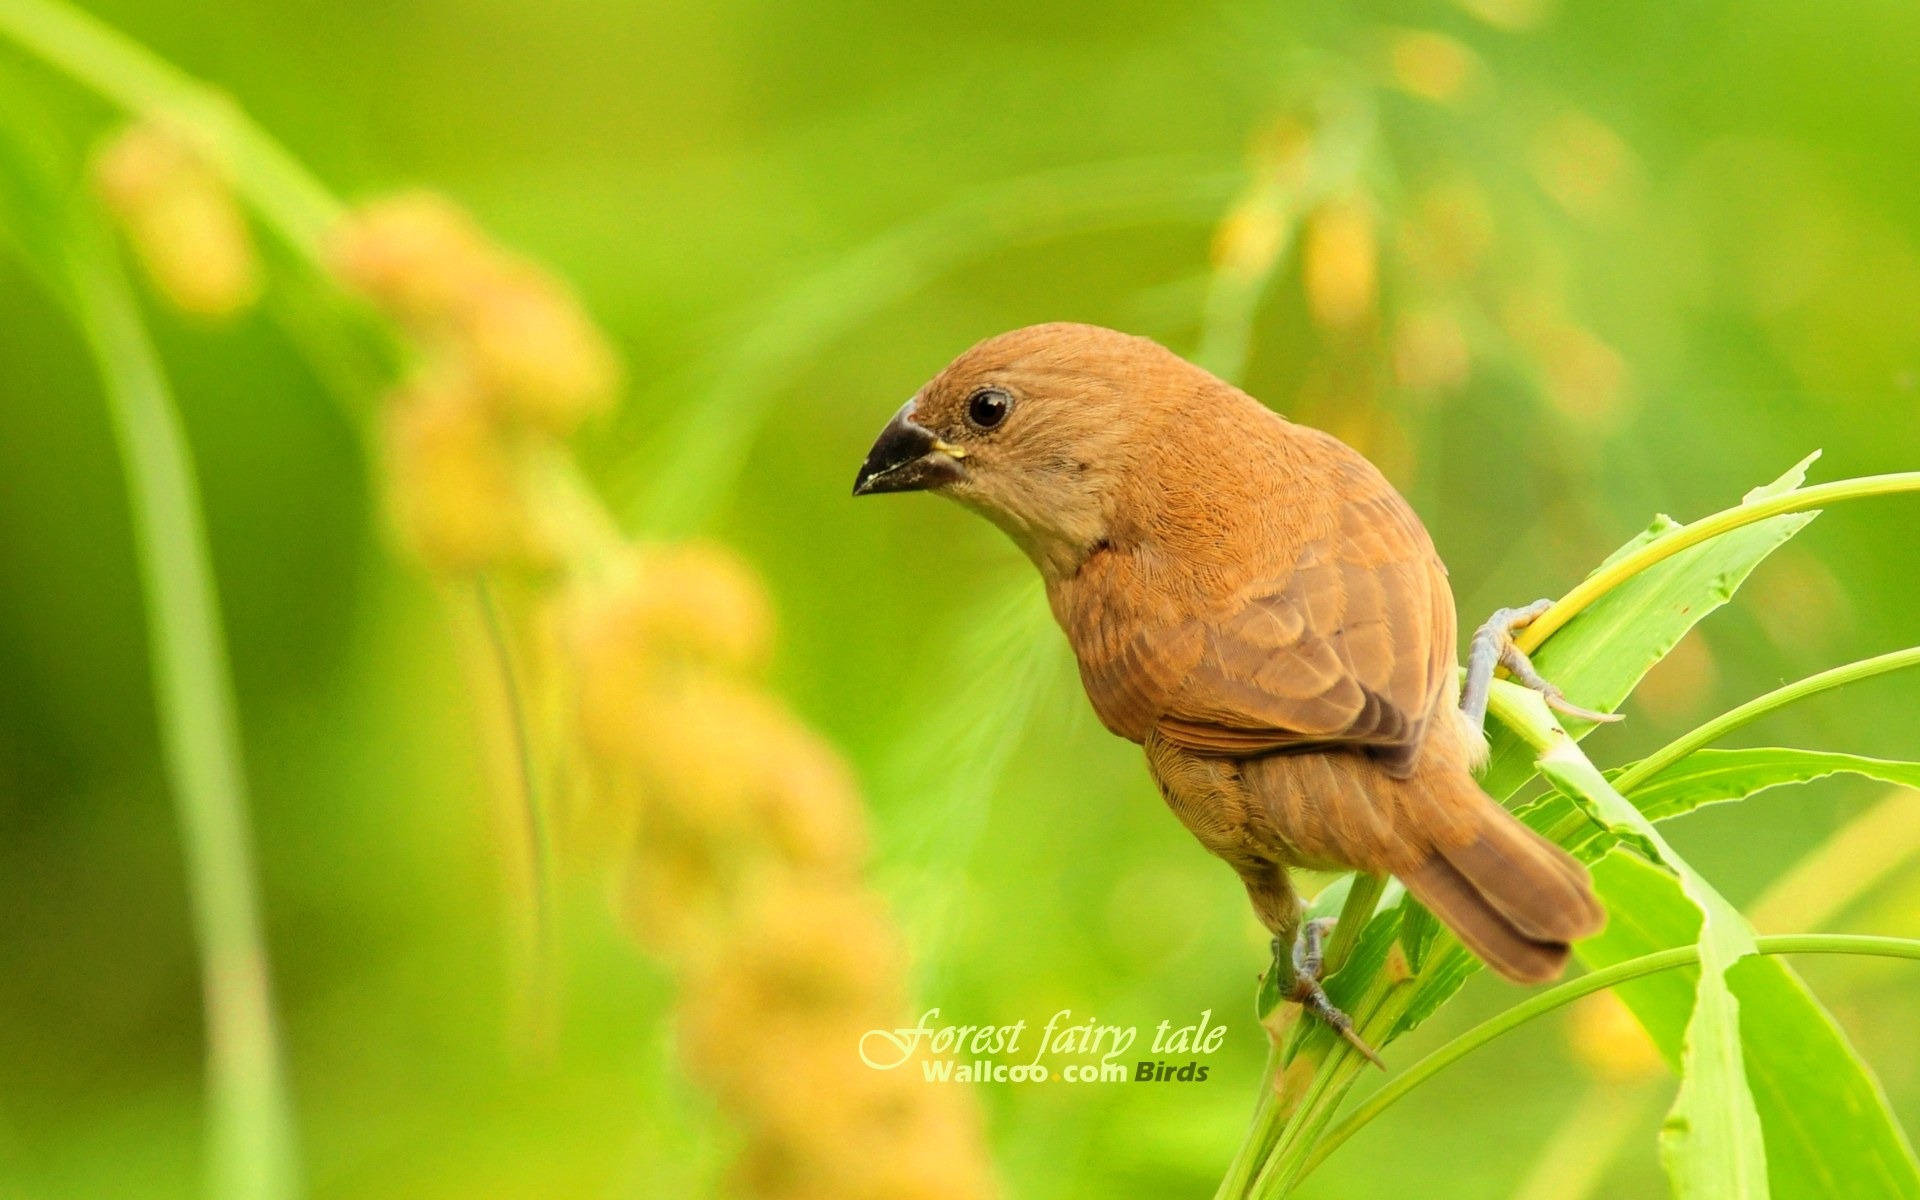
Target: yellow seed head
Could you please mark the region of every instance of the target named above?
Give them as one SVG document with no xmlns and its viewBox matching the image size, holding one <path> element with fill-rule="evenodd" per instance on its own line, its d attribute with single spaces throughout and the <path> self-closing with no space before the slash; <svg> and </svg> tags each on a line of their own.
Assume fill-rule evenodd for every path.
<svg viewBox="0 0 1920 1200">
<path fill-rule="evenodd" d="M 481 231 L 465 212 L 440 195 L 422 191 L 402 194 L 368 204 L 353 214 L 332 234 L 327 253 L 332 270 L 344 286 L 368 298 L 389 315 L 418 332 L 447 321 L 492 272 L 491 252 Z"/>
<path fill-rule="evenodd" d="M 96 191 L 125 232 L 150 282 L 167 300 L 185 312 L 210 317 L 225 317 L 252 305 L 259 293 L 259 268 L 245 219 L 227 186 L 213 168 L 180 137 L 156 121 L 133 124 L 97 152 L 91 173 Z"/>
<path fill-rule="evenodd" d="M 583 420 L 610 407 L 620 381 L 617 357 L 569 290 L 547 272 L 493 244 L 468 215 L 443 197 L 420 191 L 368 204 L 334 232 L 328 257 L 339 280 L 372 301 L 435 350 L 459 362 L 505 419 L 559 434 L 571 433 Z"/>
<path fill-rule="evenodd" d="M 583 421 L 611 407 L 621 376 L 616 357 L 599 330 L 590 322 L 571 293 L 544 273 L 522 265 L 506 269 L 467 296 L 455 319 L 458 336 L 479 381 L 504 414 L 516 420 L 560 434 L 571 432 Z"/>
<path fill-rule="evenodd" d="M 1432 31 L 1400 30 L 1388 34 L 1387 59 L 1390 78 L 1402 91 L 1429 100 L 1443 103 L 1460 100 L 1484 73 L 1478 55 L 1456 39 Z"/>
<path fill-rule="evenodd" d="M 773 642 L 774 624 L 771 602 L 753 570 L 730 549 L 713 542 L 691 542 L 655 549 L 645 554 L 639 566 L 642 616 L 649 634 L 674 650 L 730 672 L 753 673 L 765 665 Z"/>
<path fill-rule="evenodd" d="M 735 917 L 719 932 L 707 962 L 695 966 L 685 981 L 681 1013 L 682 1051 L 693 1073 L 767 1117 L 785 1099 L 802 1108 L 803 1098 L 787 1095 L 788 1086 L 809 1087 L 821 1083 L 794 1072 L 761 1070 L 761 1062 L 772 1053 L 802 1053 L 814 1045 L 828 1048 L 821 1066 L 844 1060 L 858 1070 L 846 1072 L 847 1087 L 859 1086 L 872 1072 L 856 1054 L 860 1035 L 870 1028 L 886 1028 L 904 1006 L 904 957 L 895 931 L 871 895 L 847 884 L 822 882 L 787 873 L 767 877 L 769 883 L 743 899 Z"/>
<path fill-rule="evenodd" d="M 1377 285 L 1377 247 L 1371 214 L 1361 201 L 1351 199 L 1324 204 L 1308 217 L 1303 248 L 1303 282 L 1310 311 L 1316 322 L 1326 329 L 1348 329 L 1368 321 L 1374 313 Z"/>
<path fill-rule="evenodd" d="M 644 804 L 730 858 L 763 856 L 838 877 L 850 877 L 865 853 L 865 826 L 851 779 L 839 758 L 779 704 L 756 689 L 706 672 L 659 676 L 646 665 L 638 689 L 613 695 L 582 693 L 582 708 L 595 701 L 601 705 L 589 734 L 598 752 L 632 769 Z M 608 674 L 582 684 L 606 691 L 633 687 Z M 623 727 L 601 728 L 613 713 L 630 722 Z"/>
<path fill-rule="evenodd" d="M 1573 1006 L 1568 1033 L 1575 1056 L 1596 1077 L 1609 1083 L 1623 1083 L 1657 1076 L 1666 1069 L 1657 1049 L 1626 1005 L 1610 992 L 1600 992 L 1581 999 Z"/>
<path fill-rule="evenodd" d="M 724 917 L 729 885 L 727 874 L 708 851 L 666 828 L 663 822 L 647 821 L 635 831 L 631 851 L 612 876 L 612 906 L 627 931 L 647 954 L 669 962 L 682 961 L 714 945 Z"/>
<path fill-rule="evenodd" d="M 1428 311 L 1407 313 L 1396 322 L 1392 342 L 1392 357 L 1396 378 L 1402 387 L 1414 393 L 1457 390 L 1467 382 L 1471 365 L 1470 350 L 1464 333 L 1457 322 L 1443 313 Z"/>
<path fill-rule="evenodd" d="M 428 566 L 444 572 L 466 572 L 501 567 L 539 567 L 550 561 L 551 552 L 531 506 L 522 465 L 511 435 L 499 428 L 468 387 L 453 378 L 421 379 L 402 387 L 388 403 L 386 444 L 392 515 L 402 541 Z"/>
</svg>

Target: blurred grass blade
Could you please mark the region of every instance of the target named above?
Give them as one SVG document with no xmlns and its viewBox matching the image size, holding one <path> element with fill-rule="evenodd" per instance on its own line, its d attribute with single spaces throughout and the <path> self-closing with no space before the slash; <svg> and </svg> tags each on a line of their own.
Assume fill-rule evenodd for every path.
<svg viewBox="0 0 1920 1200">
<path fill-rule="evenodd" d="M 1747 1075 L 1766 1140 L 1770 1184 L 1779 1196 L 1866 1200 L 1920 1195 L 1920 1167 L 1877 1082 L 1820 1003 L 1793 972 L 1778 960 L 1748 958 L 1727 975 L 1739 1003 L 1747 1053 Z M 1581 959 L 1597 971 L 1656 952 L 1691 945 L 1698 935 L 1699 914 L 1681 893 L 1675 878 L 1629 855 L 1612 853 L 1593 866 L 1595 880 L 1617 917 L 1600 936 L 1579 945 Z M 1669 1063 L 1676 1063 L 1693 1006 L 1694 986 L 1690 976 L 1677 973 L 1640 980 L 1618 991 Z"/>
<path fill-rule="evenodd" d="M 1360 1104 L 1322 1139 L 1307 1168 L 1311 1170 L 1369 1122 L 1444 1069 L 1514 1029 L 1581 998 L 1609 988 L 1618 988 L 1622 995 L 1642 981 L 1673 979 L 1682 990 L 1692 989 L 1687 980 L 1699 963 L 1699 948 L 1690 942 L 1619 960 L 1535 994 L 1452 1039 L 1399 1074 Z M 1760 937 L 1756 941 L 1757 962 L 1770 961 L 1770 956 L 1793 954 L 1831 954 L 1897 958 L 1920 961 L 1920 940 L 1862 935 L 1813 934 Z M 1628 863 L 1644 875 L 1673 883 L 1673 877 L 1635 857 L 1615 854 L 1607 860 Z M 1795 1195 L 1828 1195 L 1821 1192 L 1804 1192 Z M 1911 1195 L 1903 1190 L 1885 1195 Z"/>
<path fill-rule="evenodd" d="M 234 1200 L 276 1200 L 296 1194 L 294 1129 L 278 1045 L 255 884 L 240 743 L 212 570 L 189 452 L 159 362 L 142 325 L 134 298 L 102 230 L 80 226 L 67 245 L 74 308 L 103 380 L 123 461 L 148 619 L 150 652 L 165 763 L 181 821 L 195 926 L 202 958 L 216 1196 Z"/>
<path fill-rule="evenodd" d="M 1649 820 L 1620 795 L 1555 722 L 1539 694 L 1504 682 L 1495 686 L 1490 710 L 1540 751 L 1540 771 L 1559 790 L 1581 803 L 1593 819 L 1647 852 L 1676 876 L 1686 899 L 1698 910 L 1699 975 L 1681 1045 L 1681 1085 L 1662 1132 L 1662 1158 L 1676 1195 L 1684 1200 L 1744 1200 L 1768 1197 L 1767 1154 L 1759 1113 L 1747 1080 L 1739 1003 L 1730 987 L 1729 973 L 1754 950 L 1753 933 L 1736 909 L 1667 844 Z M 1610 911 L 1629 923 L 1638 919 L 1639 909 L 1608 892 L 1602 879 L 1595 882 Z"/>
<path fill-rule="evenodd" d="M 1036 712 L 1067 678 L 1071 664 L 1037 579 L 1029 577 L 992 595 L 957 624 L 955 660 L 973 665 L 932 710 L 893 743 L 901 749 L 883 769 L 875 800 L 884 824 L 879 869 L 915 948 L 916 987 L 923 992 L 938 985 L 964 896 L 966 874 L 990 821 L 997 792 Z"/>
<path fill-rule="evenodd" d="M 1091 164 L 1044 172 L 973 190 L 948 205 L 859 247 L 787 291 L 747 328 L 733 334 L 705 366 L 673 377 L 636 409 L 671 414 L 672 423 L 655 445 L 635 441 L 647 464 L 616 473 L 646 484 L 630 505 L 641 528 L 657 534 L 683 534 L 703 528 L 729 494 L 774 399 L 799 375 L 807 357 L 930 280 L 993 248 L 1100 230 L 1169 221 L 1210 221 L 1241 177 L 1213 161 L 1163 158 Z M 873 399 L 876 424 L 905 397 Z"/>
<path fill-rule="evenodd" d="M 1920 763 L 1878 759 L 1847 754 L 1783 748 L 1757 748 L 1732 750 L 1696 750 L 1682 760 L 1642 778 L 1626 795 L 1652 821 L 1669 819 L 1712 804 L 1741 800 L 1767 789 L 1845 773 L 1920 789 Z"/>
<path fill-rule="evenodd" d="M 320 239 L 340 215 L 340 204 L 286 150 L 252 123 L 222 93 L 202 83 L 123 34 L 76 7 L 53 0 L 0 0 L 0 34 L 131 114 L 163 113 L 191 127 L 204 141 L 202 148 L 230 170 L 235 184 L 290 243 L 310 255 L 316 253 Z"/>
<path fill-rule="evenodd" d="M 1907 787 L 1895 787 L 1876 804 L 1830 834 L 1772 882 L 1748 908 L 1750 922 L 1758 929 L 1820 928 L 1920 855 L 1920 794 Z"/>
</svg>

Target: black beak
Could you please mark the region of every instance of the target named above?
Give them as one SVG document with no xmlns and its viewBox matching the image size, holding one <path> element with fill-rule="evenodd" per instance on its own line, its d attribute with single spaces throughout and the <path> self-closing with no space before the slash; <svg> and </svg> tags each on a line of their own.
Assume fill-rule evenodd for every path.
<svg viewBox="0 0 1920 1200">
<path fill-rule="evenodd" d="M 853 490 L 854 496 L 927 489 L 958 481 L 964 474 L 959 452 L 910 419 L 913 401 L 909 401 L 885 427 L 871 449 L 856 479 Z"/>
</svg>

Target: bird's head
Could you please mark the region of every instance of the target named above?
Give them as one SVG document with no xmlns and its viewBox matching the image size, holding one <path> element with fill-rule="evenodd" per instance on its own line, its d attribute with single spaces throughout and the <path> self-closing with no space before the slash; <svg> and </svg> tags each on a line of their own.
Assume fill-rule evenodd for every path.
<svg viewBox="0 0 1920 1200">
<path fill-rule="evenodd" d="M 1180 408 L 1180 397 L 1210 377 L 1149 340 L 1085 324 L 1048 324 L 1019 329 L 982 342 L 956 358 L 900 409 L 876 440 L 854 483 L 854 495 L 929 489 L 977 510 L 1005 530 L 1051 578 L 1069 574 L 1114 533 L 1118 496 L 1131 475 L 1147 466 L 1157 421 Z"/>
</svg>

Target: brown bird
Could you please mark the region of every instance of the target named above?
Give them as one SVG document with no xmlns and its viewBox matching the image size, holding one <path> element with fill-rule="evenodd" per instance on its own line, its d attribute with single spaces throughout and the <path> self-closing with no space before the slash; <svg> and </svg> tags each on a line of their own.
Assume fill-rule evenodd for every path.
<svg viewBox="0 0 1920 1200">
<path fill-rule="evenodd" d="M 1149 340 L 1083 324 L 1048 324 L 1017 330 L 973 346 L 927 383 L 882 432 L 856 479 L 855 494 L 931 489 L 979 512 L 1007 532 L 1042 572 L 1052 610 L 1074 649 L 1087 695 L 1108 730 L 1144 746 L 1149 768 L 1171 810 L 1200 841 L 1239 873 L 1259 918 L 1284 948 L 1304 932 L 1288 868 L 1351 869 L 1395 876 L 1479 957 L 1508 979 L 1533 984 L 1559 975 L 1573 941 L 1599 932 L 1606 918 L 1583 867 L 1567 853 L 1526 828 L 1481 790 L 1471 773 L 1486 751 L 1477 721 L 1460 712 L 1455 653 L 1456 614 L 1444 567 L 1413 509 L 1366 459 L 1329 434 L 1285 420 L 1246 394 Z M 1499 660 L 1566 710 L 1587 715 L 1534 675 L 1507 635 L 1539 610 L 1499 613 L 1476 638 L 1470 705 L 1483 717 L 1485 680 Z M 1308 968 L 1294 980 L 1294 997 L 1346 1029 Z"/>
</svg>

